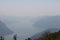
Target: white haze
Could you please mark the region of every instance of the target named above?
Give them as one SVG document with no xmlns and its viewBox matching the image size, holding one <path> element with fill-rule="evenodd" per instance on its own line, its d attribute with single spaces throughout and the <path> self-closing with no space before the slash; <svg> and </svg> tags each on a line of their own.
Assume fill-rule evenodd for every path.
<svg viewBox="0 0 60 40">
<path fill-rule="evenodd" d="M 47 1 L 49 0 L 43 1 L 45 0 L 41 1 L 43 0 L 38 1 L 40 0 L 36 1 L 37 0 L 33 1 L 26 1 L 28 0 L 24 1 L 21 2 L 21 0 L 19 1 L 12 0 L 14 1 L 10 0 L 12 1 L 9 1 L 5 0 L 7 1 L 2 1 L 0 0 L 0 20 L 4 22 L 7 26 L 9 28 L 16 33 L 18 33 L 21 39 L 24 39 L 33 35 L 38 32 L 39 32 L 36 28 L 31 25 L 35 22 L 34 21 L 38 20 L 34 18 L 41 16 L 39 17 L 43 16 L 47 16 L 60 15 L 60 1 L 53 0 L 52 2 L 52 0 L 50 1 L 51 0 Z M 42 28 L 40 31 L 43 30 Z"/>
<path fill-rule="evenodd" d="M 31 17 L 18 17 L 6 16 L 7 17 L 1 18 L 0 19 L 1 20 L 5 23 L 7 27 L 13 31 L 14 33 L 18 35 L 21 40 L 24 39 L 25 39 L 32 36 L 38 32 L 39 32 L 36 28 L 31 25 L 37 20 L 35 18 Z M 41 30 L 42 30 L 42 29 L 41 28 Z"/>
</svg>

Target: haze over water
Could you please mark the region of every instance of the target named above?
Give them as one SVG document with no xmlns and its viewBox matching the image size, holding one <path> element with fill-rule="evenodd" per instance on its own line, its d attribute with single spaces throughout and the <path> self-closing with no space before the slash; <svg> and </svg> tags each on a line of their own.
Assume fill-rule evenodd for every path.
<svg viewBox="0 0 60 40">
<path fill-rule="evenodd" d="M 44 16 L 51 16 L 60 15 L 60 1 L 58 0 L 2 0 L 4 1 L 0 0 L 0 20 L 4 22 L 7 26 L 7 27 L 13 31 L 14 31 L 15 34 L 19 34 L 18 35 L 20 39 L 24 39 L 32 36 L 37 33 L 42 31 L 43 29 L 44 31 L 44 27 L 42 30 L 42 28 L 38 29 L 38 28 L 33 26 L 33 24 L 38 20 L 39 16 L 40 18 Z"/>
</svg>

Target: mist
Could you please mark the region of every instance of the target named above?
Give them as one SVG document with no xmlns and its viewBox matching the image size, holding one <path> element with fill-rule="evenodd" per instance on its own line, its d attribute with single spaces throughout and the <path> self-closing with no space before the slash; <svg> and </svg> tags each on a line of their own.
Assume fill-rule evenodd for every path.
<svg viewBox="0 0 60 40">
<path fill-rule="evenodd" d="M 0 0 L 0 20 L 4 22 L 8 28 L 12 30 L 14 33 L 14 34 L 18 34 L 18 35 L 20 39 L 24 39 L 30 37 L 39 32 L 43 31 L 51 26 L 47 27 L 43 27 L 46 26 L 48 26 L 46 25 L 48 24 L 44 25 L 45 22 L 46 24 L 45 20 L 46 22 L 45 18 L 42 17 L 51 17 L 54 16 L 55 19 L 55 16 L 59 16 L 60 14 L 60 1 L 58 0 L 48 0 L 50 1 L 46 0 L 22 0 L 24 1 L 20 0 L 4 0 L 6 1 L 2 0 L 4 1 Z M 43 20 L 44 22 L 43 21 L 41 25 L 41 21 L 41 20 L 39 19 L 43 18 Z M 55 20 L 57 21 L 56 18 Z M 45 26 L 41 26 L 43 25 Z M 49 19 L 50 19 L 51 18 L 49 18 Z M 49 22 L 47 22 L 47 23 L 48 23 Z M 58 24 L 58 23 L 57 22 L 57 24 Z M 59 26 L 60 26 L 60 25 L 59 24 Z"/>
</svg>

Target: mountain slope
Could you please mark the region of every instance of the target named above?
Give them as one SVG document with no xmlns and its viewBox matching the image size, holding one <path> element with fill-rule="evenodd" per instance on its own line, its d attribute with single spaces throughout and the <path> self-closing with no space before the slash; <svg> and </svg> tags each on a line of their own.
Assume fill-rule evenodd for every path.
<svg viewBox="0 0 60 40">
<path fill-rule="evenodd" d="M 14 33 L 13 32 L 7 28 L 5 24 L 1 21 L 0 22 L 0 35 L 6 35 Z"/>
<path fill-rule="evenodd" d="M 34 40 L 60 40 L 60 30 L 59 32 L 49 33 L 48 35 L 48 33 L 44 35 L 43 36 L 36 39 Z"/>
<path fill-rule="evenodd" d="M 45 30 L 43 31 L 38 33 L 37 33 L 30 38 L 34 39 L 40 37 L 44 32 L 44 31 L 55 32 L 59 31 L 60 29 L 60 16 L 46 16 L 48 17 L 44 17 L 40 19 L 33 24 L 34 27 L 40 30 L 43 29 Z"/>
<path fill-rule="evenodd" d="M 46 32 L 55 33 L 53 32 L 58 32 L 60 29 L 60 28 L 50 28 L 48 29 L 47 29 L 41 32 L 34 34 L 36 35 L 31 36 L 32 39 L 35 39 L 36 37 L 36 39 L 40 37 Z"/>
<path fill-rule="evenodd" d="M 60 16 L 46 16 L 48 17 L 44 17 L 36 21 L 33 25 L 35 27 L 40 28 L 38 27 L 45 28 L 60 28 Z"/>
</svg>

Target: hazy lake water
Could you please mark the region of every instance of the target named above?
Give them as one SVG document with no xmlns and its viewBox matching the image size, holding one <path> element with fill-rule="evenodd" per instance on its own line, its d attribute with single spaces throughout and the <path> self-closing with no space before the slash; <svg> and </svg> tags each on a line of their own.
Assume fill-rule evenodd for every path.
<svg viewBox="0 0 60 40">
<path fill-rule="evenodd" d="M 18 40 L 23 40 L 34 35 L 35 34 L 39 32 L 39 31 L 30 24 L 26 24 L 24 25 L 20 26 L 22 27 L 17 27 L 14 29 L 13 27 L 12 30 L 16 33 L 14 34 L 18 34 L 17 35 Z M 10 38 L 11 34 L 8 38 L 8 35 L 6 39 L 10 39 L 11 38 L 11 40 L 13 39 L 11 36 Z"/>
<path fill-rule="evenodd" d="M 3 20 L 3 21 L 7 26 L 7 27 L 13 31 L 15 35 L 16 33 L 17 35 L 18 40 L 23 40 L 34 35 L 35 34 L 39 32 L 38 29 L 33 26 L 33 22 L 34 24 L 33 19 L 34 18 L 28 18 L 24 19 L 26 18 L 21 19 L 23 18 L 19 19 L 20 18 L 15 19 L 11 18 L 13 19 L 8 18 L 6 19 Z M 8 36 L 7 35 L 6 40 L 9 40 L 12 39 L 10 40 L 14 39 L 10 36 L 12 35 Z M 41 30 L 40 29 L 40 31 L 41 31 Z"/>
</svg>

